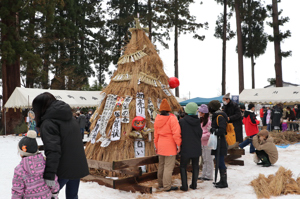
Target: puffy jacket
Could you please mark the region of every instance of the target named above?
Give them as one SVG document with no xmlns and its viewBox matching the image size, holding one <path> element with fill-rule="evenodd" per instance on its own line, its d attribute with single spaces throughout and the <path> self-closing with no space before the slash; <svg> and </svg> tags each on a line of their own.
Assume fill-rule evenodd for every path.
<svg viewBox="0 0 300 199">
<path fill-rule="evenodd" d="M 225 136 L 227 134 L 226 130 L 228 119 L 227 119 L 228 117 L 225 112 L 220 111 L 216 111 L 216 112 L 212 114 L 212 122 L 210 131 L 215 133 L 220 141 L 218 145 L 217 146 L 217 150 L 212 150 L 212 155 L 216 155 L 217 153 L 218 148 L 220 148 L 220 155 L 222 155 L 226 156 L 227 154 L 227 142 Z M 220 116 L 218 118 L 218 115 L 222 115 Z M 218 119 L 218 124 L 217 121 L 217 117 Z"/>
<path fill-rule="evenodd" d="M 44 144 L 44 148 L 46 157 L 46 166 L 44 174 L 44 179 L 54 180 L 55 173 L 59 178 L 68 179 L 78 179 L 83 177 L 89 174 L 87 162 L 84 150 L 82 141 L 82 137 L 78 123 L 72 115 L 71 109 L 69 105 L 62 101 L 57 100 L 52 103 L 41 118 L 41 122 L 42 122 L 40 127 L 41 137 Z"/>
<path fill-rule="evenodd" d="M 249 136 L 251 136 L 257 134 L 259 132 L 258 125 L 260 123 L 257 119 L 256 121 L 256 117 L 253 111 L 249 110 L 248 110 L 244 112 L 246 113 L 245 114 L 244 117 L 243 122 L 245 126 L 246 135 Z"/>
<path fill-rule="evenodd" d="M 276 106 L 275 106 L 271 113 L 272 126 L 280 126 L 281 122 L 281 119 L 283 115 L 283 111 L 280 107 Z"/>
<path fill-rule="evenodd" d="M 271 165 L 272 164 L 276 163 L 278 159 L 278 152 L 276 146 L 273 142 L 273 138 L 269 136 L 266 140 L 263 141 L 259 140 L 258 136 L 257 135 L 253 137 L 252 143 L 256 150 L 262 150 L 266 152 L 268 154 Z"/>
<path fill-rule="evenodd" d="M 168 156 L 177 155 L 177 146 L 181 146 L 181 132 L 179 124 L 177 118 L 172 114 L 168 115 L 157 115 L 155 119 L 154 128 L 154 143 L 157 150 L 157 154 L 159 155 Z"/>
<path fill-rule="evenodd" d="M 187 158 L 193 158 L 198 157 L 202 155 L 201 140 L 202 134 L 202 130 L 200 126 L 200 120 L 197 115 L 188 115 L 183 118 L 179 120 L 181 131 L 182 144 L 181 145 L 181 156 L 183 156 Z"/>
<path fill-rule="evenodd" d="M 52 197 L 52 193 L 55 193 L 59 191 L 59 184 L 56 176 L 55 180 L 55 184 L 52 188 L 48 187 L 44 180 L 43 175 L 45 167 L 45 162 L 44 158 L 42 154 L 35 154 L 37 155 L 27 157 L 23 157 L 19 165 L 15 168 L 13 180 L 12 185 L 13 185 L 12 190 L 12 199 L 23 199 L 40 198 L 49 199 Z"/>
<path fill-rule="evenodd" d="M 208 141 L 210 136 L 211 120 L 209 118 L 208 121 L 206 125 L 204 127 L 202 122 L 201 124 L 201 127 L 203 132 L 202 135 L 201 141 L 203 146 L 207 146 Z"/>
<path fill-rule="evenodd" d="M 241 142 L 243 141 L 243 137 L 242 120 L 242 115 L 239 107 L 237 103 L 236 103 L 231 100 L 227 105 L 224 105 L 224 111 L 229 118 L 230 118 L 229 123 L 231 123 L 233 124 L 236 135 L 236 140 L 237 142 Z"/>
</svg>

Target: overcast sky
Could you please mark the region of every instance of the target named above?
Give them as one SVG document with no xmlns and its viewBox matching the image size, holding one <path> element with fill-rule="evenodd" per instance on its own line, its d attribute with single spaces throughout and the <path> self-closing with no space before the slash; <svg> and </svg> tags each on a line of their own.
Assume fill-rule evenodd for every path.
<svg viewBox="0 0 300 199">
<path fill-rule="evenodd" d="M 222 40 L 218 39 L 213 36 L 215 27 L 215 23 L 219 14 L 223 11 L 223 7 L 212 0 L 204 0 L 202 6 L 198 3 L 191 6 L 191 13 L 196 16 L 198 22 L 209 22 L 209 30 L 200 29 L 197 33 L 206 37 L 204 41 L 196 40 L 192 38 L 192 34 L 180 35 L 179 40 L 179 64 L 180 98 L 209 97 L 221 96 L 222 54 Z M 300 5 L 300 0 L 284 1 L 278 4 L 278 10 L 283 9 L 282 16 L 288 16 L 291 20 L 280 30 L 291 30 L 292 36 L 284 41 L 281 45 L 281 49 L 284 51 L 292 50 L 292 56 L 287 58 L 283 58 L 282 62 L 283 76 L 283 81 L 300 84 L 300 52 L 299 48 L 300 42 L 299 16 L 297 10 Z M 255 69 L 255 82 L 256 88 L 262 88 L 269 84 L 266 79 L 275 77 L 274 64 L 275 60 L 274 55 L 274 43 L 269 42 L 265 54 L 260 56 L 255 60 L 256 64 Z M 239 95 L 238 80 L 238 58 L 235 49 L 238 42 L 236 37 L 227 42 L 227 51 L 226 92 L 230 92 L 233 95 Z M 160 52 L 160 56 L 164 63 L 164 67 L 165 71 L 169 77 L 174 77 L 174 39 L 169 42 L 169 49 L 163 49 L 161 45 L 156 44 Z M 252 85 L 251 80 L 251 63 L 249 58 L 244 58 L 244 84 L 245 89 L 250 89 Z M 231 20 L 231 28 L 235 31 L 236 26 L 234 14 Z M 265 32 L 272 35 L 272 30 L 270 26 L 265 25 Z M 272 0 L 266 0 L 266 3 L 271 4 Z M 266 20 L 271 21 L 271 17 Z M 174 34 L 173 30 L 170 34 Z M 110 69 L 114 69 L 114 65 Z"/>
</svg>

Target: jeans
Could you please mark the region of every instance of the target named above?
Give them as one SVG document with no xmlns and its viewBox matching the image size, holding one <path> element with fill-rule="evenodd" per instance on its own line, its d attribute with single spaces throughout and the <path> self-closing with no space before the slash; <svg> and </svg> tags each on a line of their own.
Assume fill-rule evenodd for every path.
<svg viewBox="0 0 300 199">
<path fill-rule="evenodd" d="M 224 155 L 219 155 L 219 157 L 216 156 L 218 155 L 215 155 L 215 159 L 217 160 L 217 158 L 219 158 L 219 167 L 217 167 L 221 170 L 227 169 L 226 165 L 225 164 L 225 159 Z"/>
<path fill-rule="evenodd" d="M 254 153 L 255 151 L 255 149 L 252 143 L 252 139 L 246 139 L 246 140 L 239 144 L 239 147 L 243 149 L 245 147 L 250 144 L 250 153 Z M 256 135 L 252 135 L 252 136 L 249 137 L 251 138 L 255 136 Z"/>
<path fill-rule="evenodd" d="M 267 129 L 270 133 L 271 129 L 271 124 L 267 124 Z"/>
<path fill-rule="evenodd" d="M 84 139 L 84 134 L 85 128 L 80 128 L 81 133 L 82 135 L 82 139 Z"/>
<path fill-rule="evenodd" d="M 78 191 L 79 187 L 80 179 L 71 180 L 67 179 L 58 178 L 59 186 L 60 184 L 60 189 L 62 189 L 66 184 L 66 190 L 65 195 L 66 193 L 66 199 L 78 199 Z"/>
</svg>

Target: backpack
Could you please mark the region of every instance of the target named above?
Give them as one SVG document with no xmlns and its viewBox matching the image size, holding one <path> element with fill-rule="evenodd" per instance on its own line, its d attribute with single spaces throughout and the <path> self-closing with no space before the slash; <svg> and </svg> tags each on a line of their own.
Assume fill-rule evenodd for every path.
<svg viewBox="0 0 300 199">
<path fill-rule="evenodd" d="M 236 136 L 233 124 L 231 123 L 227 123 L 226 130 L 227 134 L 225 136 L 226 140 L 228 144 L 228 145 L 232 145 L 236 143 Z M 217 124 L 219 127 L 218 120 L 219 116 L 223 117 L 222 115 L 218 115 L 217 118 Z"/>
</svg>

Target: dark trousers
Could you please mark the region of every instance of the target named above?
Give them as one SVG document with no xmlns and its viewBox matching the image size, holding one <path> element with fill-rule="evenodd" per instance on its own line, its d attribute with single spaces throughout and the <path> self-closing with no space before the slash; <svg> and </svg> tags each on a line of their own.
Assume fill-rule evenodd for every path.
<svg viewBox="0 0 300 199">
<path fill-rule="evenodd" d="M 188 165 L 190 160 L 192 160 L 192 165 L 193 169 L 196 168 L 200 169 L 199 168 L 199 157 L 191 158 L 187 158 L 183 156 L 181 156 L 180 159 L 180 167 L 183 168 L 187 168 L 187 164 Z"/>
<path fill-rule="evenodd" d="M 255 152 L 257 156 L 260 160 L 264 158 L 265 156 L 269 162 L 270 162 L 268 154 L 263 150 L 255 150 Z"/>
<path fill-rule="evenodd" d="M 81 133 L 82 135 L 82 139 L 84 139 L 84 134 L 85 128 L 80 128 Z"/>
<path fill-rule="evenodd" d="M 217 167 L 221 170 L 227 169 L 226 165 L 225 164 L 225 156 L 223 155 L 219 155 L 219 167 Z M 218 155 L 215 155 L 215 159 L 216 161 L 218 157 L 216 156 Z"/>
<path fill-rule="evenodd" d="M 255 149 L 252 143 L 252 139 L 246 139 L 246 140 L 239 144 L 239 147 L 243 149 L 245 147 L 250 144 L 250 153 L 254 153 L 255 151 Z M 249 137 L 251 138 L 256 135 L 252 135 L 252 136 Z"/>
<path fill-rule="evenodd" d="M 66 199 L 78 199 L 78 191 L 79 187 L 80 179 L 71 180 L 67 179 L 58 178 L 59 186 L 60 184 L 60 189 L 62 189 L 66 184 L 66 190 L 65 195 L 66 193 Z"/>
</svg>

